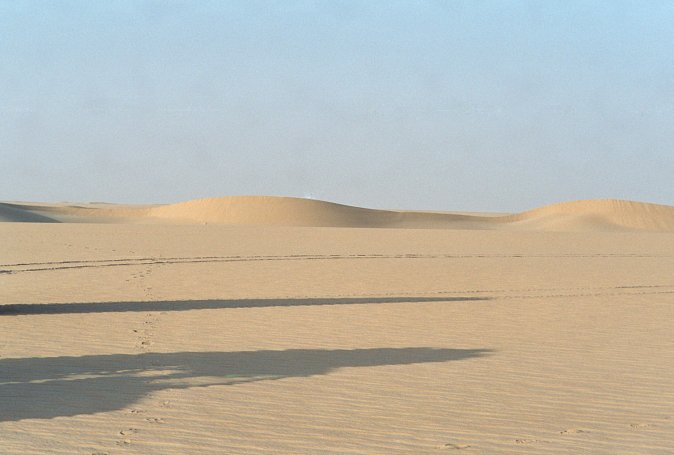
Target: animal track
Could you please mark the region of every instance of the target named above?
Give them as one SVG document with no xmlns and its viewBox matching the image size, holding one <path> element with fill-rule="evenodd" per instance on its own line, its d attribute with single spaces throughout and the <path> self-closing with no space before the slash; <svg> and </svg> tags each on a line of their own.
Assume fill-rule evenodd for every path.
<svg viewBox="0 0 674 455">
<path fill-rule="evenodd" d="M 572 434 L 589 433 L 589 431 L 588 430 L 580 429 L 569 429 L 561 431 L 560 430 L 560 434 L 564 435 L 567 434 Z"/>
<path fill-rule="evenodd" d="M 154 335 L 155 326 L 159 319 L 157 315 L 152 313 L 147 313 L 143 321 L 143 329 L 132 329 L 133 333 L 135 333 L 137 337 L 137 347 L 144 350 L 149 348 L 153 343 L 152 339 Z"/>
<path fill-rule="evenodd" d="M 143 327 L 134 329 L 133 330 L 137 337 L 137 342 L 136 347 L 142 350 L 147 350 L 153 343 L 152 338 L 153 338 L 155 326 L 158 320 L 158 317 L 156 313 L 147 313 L 143 321 Z M 151 274 L 152 270 L 152 267 L 148 266 L 144 272 L 132 275 L 132 278 L 141 280 L 145 296 L 151 300 L 152 295 L 151 291 L 151 287 L 144 285 L 145 277 Z"/>
</svg>

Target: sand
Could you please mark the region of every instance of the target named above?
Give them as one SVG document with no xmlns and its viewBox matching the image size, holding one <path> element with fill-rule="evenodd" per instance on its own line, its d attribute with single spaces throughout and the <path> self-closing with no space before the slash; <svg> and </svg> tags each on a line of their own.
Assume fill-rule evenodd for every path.
<svg viewBox="0 0 674 455">
<path fill-rule="evenodd" d="M 674 232 L 674 206 L 670 206 L 620 200 L 591 200 L 560 203 L 517 214 L 473 214 L 369 209 L 316 200 L 287 197 L 259 196 L 235 196 L 203 199 L 165 205 L 128 206 L 98 203 L 70 205 L 66 204 L 50 204 L 0 203 L 0 221 L 36 222 L 159 224 L 216 224 L 250 226 L 276 226 L 382 228 L 450 229 L 580 231 L 635 231 Z"/>
<path fill-rule="evenodd" d="M 318 454 L 527 453 L 672 454 L 674 444 L 674 207 L 614 200 L 569 202 L 518 214 L 504 215 L 378 211 L 295 198 L 231 197 L 158 206 L 121 206 L 97 203 L 71 204 L 8 203 L 0 205 L 0 444 L 1 454 Z"/>
</svg>

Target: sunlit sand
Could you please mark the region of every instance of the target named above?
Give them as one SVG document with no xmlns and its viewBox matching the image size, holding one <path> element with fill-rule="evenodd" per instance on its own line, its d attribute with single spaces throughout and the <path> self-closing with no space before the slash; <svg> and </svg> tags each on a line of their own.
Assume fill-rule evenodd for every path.
<svg viewBox="0 0 674 455">
<path fill-rule="evenodd" d="M 127 206 L 98 203 L 50 204 L 15 202 L 0 204 L 0 450 L 4 454 L 51 453 L 55 454 L 392 453 L 642 453 L 671 453 L 674 426 L 674 207 L 616 200 L 572 201 L 516 214 L 479 214 L 375 210 L 304 199 L 265 197 L 227 197 L 165 205 Z"/>
</svg>

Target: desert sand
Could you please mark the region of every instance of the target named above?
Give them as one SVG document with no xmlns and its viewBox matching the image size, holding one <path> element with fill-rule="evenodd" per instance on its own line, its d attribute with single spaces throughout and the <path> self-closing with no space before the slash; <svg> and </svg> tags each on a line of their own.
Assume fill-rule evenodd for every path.
<svg viewBox="0 0 674 455">
<path fill-rule="evenodd" d="M 674 454 L 674 207 L 618 200 L 575 201 L 515 214 L 485 214 L 372 210 L 313 200 L 271 197 L 226 197 L 163 205 L 127 206 L 100 203 L 54 204 L 7 202 L 0 209 L 0 454 L 364 454 L 519 453 Z"/>
</svg>

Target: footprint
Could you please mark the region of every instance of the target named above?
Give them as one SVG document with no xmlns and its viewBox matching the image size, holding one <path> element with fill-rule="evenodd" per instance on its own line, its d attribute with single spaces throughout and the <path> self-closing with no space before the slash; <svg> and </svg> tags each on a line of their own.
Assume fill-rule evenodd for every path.
<svg viewBox="0 0 674 455">
<path fill-rule="evenodd" d="M 540 442 L 539 440 L 533 439 L 516 439 L 515 442 L 517 444 L 530 444 Z"/>
<path fill-rule="evenodd" d="M 126 436 L 130 435 L 135 434 L 138 432 L 138 429 L 134 428 L 130 428 L 128 429 L 122 430 L 118 433 L 121 435 Z"/>
<path fill-rule="evenodd" d="M 458 444 L 448 443 L 444 445 L 447 448 L 454 449 L 458 450 L 467 449 L 471 447 L 471 445 L 467 444 Z"/>
<path fill-rule="evenodd" d="M 145 420 L 150 423 L 158 424 L 162 424 L 166 422 L 161 418 L 146 418 Z"/>
<path fill-rule="evenodd" d="M 565 434 L 572 434 L 589 433 L 589 431 L 588 430 L 580 429 L 569 429 L 561 431 L 560 430 L 560 434 L 564 435 Z"/>
<path fill-rule="evenodd" d="M 125 439 L 121 441 L 117 441 L 116 444 L 120 446 L 130 445 L 131 444 L 131 440 L 129 439 Z"/>
<path fill-rule="evenodd" d="M 133 408 L 135 409 L 130 409 L 128 412 L 132 414 L 140 414 L 145 412 L 145 411 L 138 409 Z"/>
<path fill-rule="evenodd" d="M 653 425 L 646 423 L 634 423 L 630 424 L 630 426 L 631 428 L 638 429 L 651 427 Z"/>
</svg>

